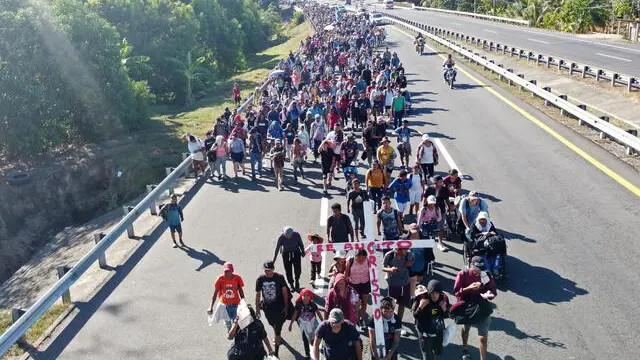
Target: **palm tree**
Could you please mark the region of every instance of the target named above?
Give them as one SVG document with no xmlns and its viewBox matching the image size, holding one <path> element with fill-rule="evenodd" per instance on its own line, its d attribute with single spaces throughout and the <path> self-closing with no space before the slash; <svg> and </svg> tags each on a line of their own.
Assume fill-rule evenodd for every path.
<svg viewBox="0 0 640 360">
<path fill-rule="evenodd" d="M 195 103 L 192 86 L 194 81 L 202 79 L 205 75 L 205 73 L 202 65 L 205 61 L 205 57 L 201 57 L 192 62 L 192 56 L 190 50 L 187 54 L 186 61 L 182 61 L 175 58 L 168 58 L 167 60 L 177 65 L 177 72 L 183 76 L 186 82 L 185 97 L 185 107 L 189 107 Z"/>
</svg>

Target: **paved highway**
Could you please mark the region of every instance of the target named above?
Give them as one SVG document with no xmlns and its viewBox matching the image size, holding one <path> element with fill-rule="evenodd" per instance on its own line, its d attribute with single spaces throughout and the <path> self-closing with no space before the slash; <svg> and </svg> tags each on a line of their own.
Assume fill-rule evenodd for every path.
<svg viewBox="0 0 640 360">
<path fill-rule="evenodd" d="M 405 35 L 390 29 L 390 45 L 406 65 L 410 81 L 409 89 L 414 93 L 416 114 L 410 118 L 414 127 L 435 137 L 443 155 L 438 171 L 446 171 L 453 161 L 465 175 L 464 188 L 478 190 L 490 204 L 490 212 L 498 227 L 506 232 L 508 238 L 510 283 L 507 291 L 498 293 L 489 341 L 490 359 L 573 359 L 640 358 L 640 350 L 633 345 L 638 336 L 640 304 L 629 297 L 640 285 L 640 276 L 636 271 L 640 250 L 635 243 L 640 237 L 640 203 L 639 198 L 472 79 L 460 71 L 458 89 L 450 90 L 442 83 L 440 70 L 441 58 L 431 53 L 418 58 Z M 248 299 L 253 303 L 255 278 L 261 274 L 261 263 L 272 256 L 276 238 L 282 226 L 289 223 L 302 232 L 325 232 L 320 225 L 322 201 L 318 167 L 311 168 L 311 179 L 277 193 L 270 179 L 252 183 L 244 178 L 221 185 L 207 183 L 187 198 L 184 228 L 189 252 L 171 248 L 169 234 L 160 229 L 141 244 L 141 248 L 93 300 L 79 305 L 77 315 L 46 349 L 33 355 L 40 359 L 224 359 L 228 342 L 223 337 L 223 324 L 208 327 L 205 312 L 212 293 L 212 285 L 224 261 L 232 261 L 245 282 Z M 489 87 L 517 107 L 535 117 L 620 176 L 639 186 L 640 175 L 608 153 L 495 87 Z M 462 264 L 460 253 L 436 253 L 440 265 L 435 272 L 450 293 L 454 275 Z M 298 330 L 283 333 L 292 350 L 281 348 L 281 360 L 298 359 L 303 348 Z M 415 337 L 403 339 L 404 360 L 420 357 Z M 457 335 L 455 343 L 445 348 L 444 359 L 460 357 L 460 341 Z M 329 202 L 347 202 L 333 190 Z M 308 279 L 309 267 L 305 259 L 302 279 Z M 404 322 L 413 321 L 407 311 Z M 276 271 L 283 271 L 279 261 Z M 471 354 L 477 359 L 475 347 Z"/>
<path fill-rule="evenodd" d="M 461 32 L 468 35 L 527 49 L 557 58 L 565 59 L 619 72 L 627 75 L 640 76 L 640 44 L 633 44 L 620 41 L 614 41 L 599 39 L 592 39 L 582 36 L 540 29 L 510 25 L 429 11 L 420 11 L 397 7 L 392 10 L 384 10 L 380 5 L 376 5 L 375 10 L 382 12 L 386 12 L 443 29 Z M 370 4 L 369 9 L 375 8 Z"/>
</svg>

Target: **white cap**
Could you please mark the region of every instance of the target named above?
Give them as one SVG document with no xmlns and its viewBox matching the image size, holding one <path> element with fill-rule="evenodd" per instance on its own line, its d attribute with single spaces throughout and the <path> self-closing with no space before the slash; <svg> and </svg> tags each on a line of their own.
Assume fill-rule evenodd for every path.
<svg viewBox="0 0 640 360">
<path fill-rule="evenodd" d="M 430 140 L 430 138 L 428 134 L 423 134 L 422 137 L 422 141 Z"/>
<path fill-rule="evenodd" d="M 436 197 L 433 195 L 431 195 L 427 197 L 427 204 L 436 204 L 437 202 Z"/>
</svg>

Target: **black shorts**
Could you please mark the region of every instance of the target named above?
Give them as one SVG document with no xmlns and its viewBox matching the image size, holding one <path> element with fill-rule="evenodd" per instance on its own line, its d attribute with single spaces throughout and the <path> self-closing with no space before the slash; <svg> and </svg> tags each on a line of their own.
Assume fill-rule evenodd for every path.
<svg viewBox="0 0 640 360">
<path fill-rule="evenodd" d="M 243 163 L 244 153 L 240 152 L 237 153 L 231 152 L 230 156 L 231 156 L 232 161 L 238 163 Z"/>
<path fill-rule="evenodd" d="M 274 330 L 275 335 L 280 335 L 284 324 L 286 321 L 286 317 L 282 314 L 282 310 L 269 310 L 265 309 L 264 312 L 266 318 L 269 324 Z"/>
<path fill-rule="evenodd" d="M 370 282 L 365 282 L 367 283 L 355 284 L 351 284 L 351 285 L 356 291 L 359 295 L 366 295 L 371 293 L 371 286 Z"/>
<path fill-rule="evenodd" d="M 422 277 L 424 276 L 426 272 L 426 268 L 420 271 L 414 272 L 413 270 L 409 269 L 409 277 L 413 277 L 418 276 Z"/>
</svg>

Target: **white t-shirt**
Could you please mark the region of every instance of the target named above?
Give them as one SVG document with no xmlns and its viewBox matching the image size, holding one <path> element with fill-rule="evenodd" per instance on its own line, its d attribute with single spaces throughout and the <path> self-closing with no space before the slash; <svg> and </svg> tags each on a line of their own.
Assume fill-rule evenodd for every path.
<svg viewBox="0 0 640 360">
<path fill-rule="evenodd" d="M 415 192 L 417 191 L 420 192 L 422 191 L 421 180 L 420 176 L 416 174 L 412 174 L 410 178 L 412 183 L 412 185 L 410 189 L 410 191 Z"/>
<path fill-rule="evenodd" d="M 422 145 L 423 152 L 419 162 L 422 164 L 433 164 L 435 161 L 433 154 L 433 145 L 428 146 Z"/>
<path fill-rule="evenodd" d="M 385 93 L 385 106 L 391 106 L 392 104 L 394 95 L 392 90 L 387 90 Z"/>
<path fill-rule="evenodd" d="M 196 142 L 188 142 L 188 149 L 191 154 L 192 161 L 193 160 L 200 161 L 204 161 L 204 155 L 202 151 L 200 151 L 203 147 L 204 146 L 201 140 L 197 139 Z"/>
</svg>

